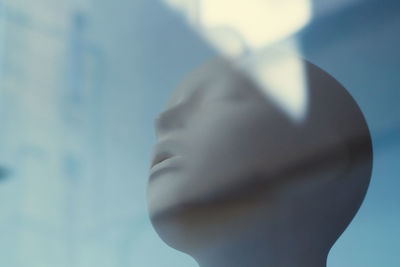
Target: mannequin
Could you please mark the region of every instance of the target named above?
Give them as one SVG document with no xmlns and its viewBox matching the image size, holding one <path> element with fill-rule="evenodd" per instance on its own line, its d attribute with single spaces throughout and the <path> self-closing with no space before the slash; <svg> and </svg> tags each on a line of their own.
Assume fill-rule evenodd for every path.
<svg viewBox="0 0 400 267">
<path fill-rule="evenodd" d="M 372 161 L 372 148 L 370 134 L 362 113 L 353 99 L 337 81 L 318 67 L 303 60 L 307 94 L 307 111 L 301 120 L 294 120 L 244 71 L 228 60 L 218 58 L 209 61 L 192 73 L 175 89 L 167 103 L 164 111 L 156 119 L 155 125 L 157 140 L 153 153 L 147 190 L 149 214 L 153 225 L 159 235 L 169 246 L 189 254 L 203 267 L 249 267 L 256 266 L 319 267 L 326 266 L 326 259 L 330 249 L 354 217 L 364 198 L 370 181 Z M 287 73 L 287 79 L 291 79 L 291 74 Z"/>
</svg>

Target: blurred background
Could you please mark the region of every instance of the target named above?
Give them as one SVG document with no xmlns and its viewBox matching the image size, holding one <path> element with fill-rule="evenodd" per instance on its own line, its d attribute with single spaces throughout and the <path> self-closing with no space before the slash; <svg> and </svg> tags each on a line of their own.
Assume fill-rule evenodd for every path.
<svg viewBox="0 0 400 267">
<path fill-rule="evenodd" d="M 253 9 L 264 11 L 251 23 L 215 19 L 215 14 L 225 14 L 227 10 L 236 10 L 234 17 L 247 10 L 238 5 L 230 9 L 231 1 L 220 0 L 208 17 L 201 14 L 203 0 L 191 1 L 165 0 L 57 0 L 0 0 L 0 265 L 11 267 L 90 267 L 155 267 L 166 266 L 185 267 L 198 266 L 191 258 L 166 246 L 153 231 L 147 216 L 145 194 L 150 152 L 154 140 L 153 119 L 162 108 L 169 93 L 186 74 L 211 57 L 224 52 L 251 53 L 255 49 L 281 46 L 323 68 L 345 86 L 361 107 L 371 130 L 374 149 L 373 175 L 368 193 L 358 215 L 333 248 L 328 259 L 328 267 L 399 267 L 400 211 L 399 177 L 400 169 L 400 4 L 397 0 L 316 0 L 254 1 Z M 210 30 L 216 22 L 228 25 L 225 29 Z M 232 41 L 231 35 L 242 37 Z M 228 46 L 236 41 L 240 45 Z M 253 34 L 252 28 L 261 31 Z"/>
</svg>

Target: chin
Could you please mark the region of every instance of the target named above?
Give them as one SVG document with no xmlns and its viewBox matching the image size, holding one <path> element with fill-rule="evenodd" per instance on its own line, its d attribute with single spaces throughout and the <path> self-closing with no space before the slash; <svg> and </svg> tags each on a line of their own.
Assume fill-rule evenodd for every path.
<svg viewBox="0 0 400 267">
<path fill-rule="evenodd" d="M 268 212 L 270 207 L 266 202 L 269 198 L 264 195 L 261 199 L 253 194 L 250 196 L 239 194 L 235 191 L 229 193 L 225 192 L 214 192 L 214 197 L 210 198 L 205 194 L 199 195 L 196 201 L 189 198 L 176 198 L 167 204 L 166 202 L 158 203 L 159 208 L 163 204 L 163 209 L 154 209 L 154 205 L 149 207 L 150 218 L 153 226 L 159 236 L 166 244 L 175 249 L 193 256 L 197 255 L 203 251 L 208 249 L 211 245 L 220 244 L 226 242 L 238 234 L 238 230 L 245 225 L 254 225 L 253 219 L 259 217 L 257 214 Z M 242 193 L 250 192 L 241 188 Z"/>
<path fill-rule="evenodd" d="M 193 212 L 193 208 L 185 207 L 185 205 L 176 205 L 156 211 L 149 210 L 151 222 L 158 235 L 167 245 L 184 253 L 191 254 L 202 246 L 201 234 L 198 235 L 199 229 L 203 227 L 204 219 L 201 218 Z"/>
</svg>

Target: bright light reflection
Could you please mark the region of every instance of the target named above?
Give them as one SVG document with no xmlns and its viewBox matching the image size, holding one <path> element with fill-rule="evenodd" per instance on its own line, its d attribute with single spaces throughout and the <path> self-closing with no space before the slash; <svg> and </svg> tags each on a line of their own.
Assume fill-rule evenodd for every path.
<svg viewBox="0 0 400 267">
<path fill-rule="evenodd" d="M 291 118 L 295 121 L 301 122 L 306 115 L 308 104 L 308 94 L 303 61 L 298 57 L 287 51 L 278 51 L 274 49 L 261 53 L 254 54 L 246 59 L 240 61 L 241 67 L 252 76 L 255 82 L 257 82 L 264 92 L 271 99 Z"/>
<path fill-rule="evenodd" d="M 222 53 L 226 55 L 233 56 L 241 55 L 242 53 L 256 50 L 283 39 L 289 36 L 303 27 L 308 23 L 311 17 L 311 5 L 309 0 L 237 0 L 233 1 L 223 0 L 163 0 L 170 6 L 184 15 L 188 22 L 215 47 Z"/>
<path fill-rule="evenodd" d="M 297 49 L 295 41 L 290 41 L 288 37 L 305 26 L 311 20 L 311 5 L 310 0 L 237 0 L 232 1 L 222 0 L 164 0 L 167 4 L 185 17 L 194 30 L 222 54 L 241 63 L 243 70 L 249 73 L 269 97 L 275 101 L 293 120 L 300 121 L 304 118 L 307 112 L 308 97 L 303 62 L 295 56 Z M 282 50 L 290 51 L 290 53 L 276 53 L 271 49 L 277 42 L 290 45 Z"/>
</svg>

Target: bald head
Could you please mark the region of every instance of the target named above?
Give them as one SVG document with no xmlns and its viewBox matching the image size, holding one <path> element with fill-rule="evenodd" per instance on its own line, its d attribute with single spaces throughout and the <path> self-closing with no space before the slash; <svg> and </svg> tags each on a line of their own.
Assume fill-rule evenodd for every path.
<svg viewBox="0 0 400 267">
<path fill-rule="evenodd" d="M 301 61 L 307 100 L 306 112 L 301 120 L 293 120 L 269 93 L 273 88 L 266 90 L 247 73 L 223 59 L 214 59 L 189 75 L 173 93 L 163 113 L 157 118 L 156 127 L 158 142 L 155 148 L 148 189 L 149 209 L 153 224 L 159 234 L 169 245 L 192 255 L 205 266 L 220 265 L 219 261 L 227 258 L 226 254 L 245 249 L 253 259 L 269 258 L 271 262 L 281 262 L 280 255 L 294 259 L 301 255 L 305 265 L 310 264 L 309 260 L 323 261 L 332 245 L 348 225 L 360 206 L 369 184 L 372 162 L 372 149 L 369 131 L 360 109 L 345 89 L 331 76 L 311 63 Z M 295 76 L 289 69 L 283 78 L 290 79 Z M 255 244 L 259 245 L 257 249 L 248 251 Z"/>
</svg>

